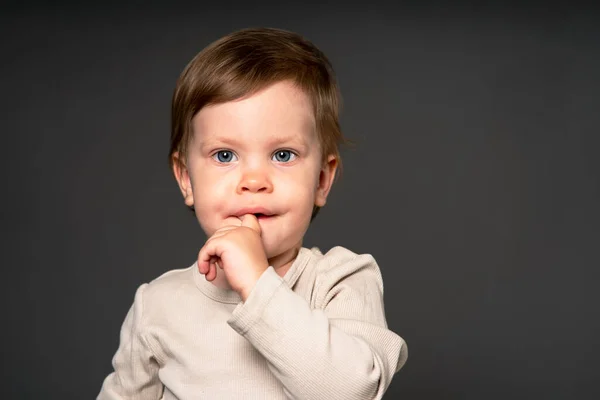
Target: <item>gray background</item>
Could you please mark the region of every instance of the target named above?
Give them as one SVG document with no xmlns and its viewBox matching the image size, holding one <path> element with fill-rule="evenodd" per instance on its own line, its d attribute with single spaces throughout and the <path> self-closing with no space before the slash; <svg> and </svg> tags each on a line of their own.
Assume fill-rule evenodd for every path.
<svg viewBox="0 0 600 400">
<path fill-rule="evenodd" d="M 305 243 L 325 250 L 337 244 L 376 256 L 384 275 L 388 324 L 409 342 L 409 361 L 390 386 L 386 399 L 600 399 L 598 291 L 600 201 L 598 153 L 600 70 L 598 11 L 590 6 L 471 6 L 460 4 L 388 5 L 371 1 L 351 6 L 300 4 L 149 5 L 141 2 L 117 6 L 5 6 L 0 14 L 2 145 L 2 398 L 21 399 L 87 399 L 96 396 L 118 344 L 118 331 L 137 287 L 167 270 L 191 265 L 205 238 L 183 203 L 167 165 L 170 100 L 175 81 L 186 63 L 204 46 L 228 32 L 251 26 L 271 26 L 298 31 L 328 53 L 336 69 L 344 98 L 342 129 L 357 145 L 343 152 L 346 168 L 327 205 L 310 229 Z"/>
</svg>

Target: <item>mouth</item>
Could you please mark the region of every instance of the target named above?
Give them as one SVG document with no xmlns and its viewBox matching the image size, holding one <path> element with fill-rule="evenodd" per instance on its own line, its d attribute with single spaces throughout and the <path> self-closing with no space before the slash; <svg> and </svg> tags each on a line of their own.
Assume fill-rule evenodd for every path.
<svg viewBox="0 0 600 400">
<path fill-rule="evenodd" d="M 258 220 L 264 220 L 270 218 L 275 216 L 272 214 L 268 215 L 270 214 L 257 213 L 253 213 Z"/>
<path fill-rule="evenodd" d="M 236 217 L 241 218 L 243 215 L 250 214 L 254 215 L 258 220 L 263 220 L 271 218 L 275 216 L 276 215 L 269 210 L 262 208 L 246 208 L 248 209 L 244 209 L 240 210 L 233 215 Z"/>
</svg>

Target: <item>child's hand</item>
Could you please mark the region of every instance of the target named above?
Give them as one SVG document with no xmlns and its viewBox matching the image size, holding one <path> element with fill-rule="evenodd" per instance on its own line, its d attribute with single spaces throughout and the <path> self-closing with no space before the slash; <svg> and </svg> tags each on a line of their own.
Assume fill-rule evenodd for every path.
<svg viewBox="0 0 600 400">
<path fill-rule="evenodd" d="M 239 293 L 245 302 L 256 282 L 268 267 L 268 262 L 261 239 L 261 229 L 256 217 L 251 214 L 246 214 L 241 219 L 233 218 L 226 219 L 226 225 L 216 231 L 207 241 L 199 253 L 198 260 L 199 273 L 206 275 L 208 282 L 216 278 L 216 262 L 223 270 L 227 280 L 232 289 Z"/>
</svg>

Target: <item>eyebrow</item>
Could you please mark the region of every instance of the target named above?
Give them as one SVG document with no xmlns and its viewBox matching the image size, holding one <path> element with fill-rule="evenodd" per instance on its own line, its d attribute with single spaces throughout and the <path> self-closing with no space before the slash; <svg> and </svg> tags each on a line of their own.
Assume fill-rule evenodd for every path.
<svg viewBox="0 0 600 400">
<path fill-rule="evenodd" d="M 222 145 L 235 147 L 240 145 L 241 141 L 233 137 L 221 136 L 214 137 L 205 139 L 200 141 L 200 147 L 204 152 L 207 147 L 211 147 L 218 146 Z M 283 136 L 278 136 L 268 141 L 268 146 L 273 146 L 273 147 L 287 143 L 292 143 L 299 146 L 308 147 L 306 139 L 303 135 L 289 135 L 285 136 L 281 135 Z"/>
<path fill-rule="evenodd" d="M 205 151 L 206 147 L 212 147 L 218 145 L 222 145 L 220 144 L 231 146 L 238 144 L 236 140 L 226 137 L 215 137 L 217 138 L 212 137 L 214 138 L 202 139 L 200 142 L 200 148 Z"/>
<path fill-rule="evenodd" d="M 275 139 L 269 141 L 270 146 L 271 145 L 279 145 L 285 143 L 293 143 L 298 145 L 307 146 L 307 142 L 305 137 L 304 135 L 296 134 L 298 135 L 278 136 L 274 138 Z"/>
</svg>

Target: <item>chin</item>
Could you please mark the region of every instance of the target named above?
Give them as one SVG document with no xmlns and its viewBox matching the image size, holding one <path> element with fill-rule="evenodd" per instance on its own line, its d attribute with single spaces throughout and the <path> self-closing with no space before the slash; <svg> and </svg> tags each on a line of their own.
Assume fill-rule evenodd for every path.
<svg viewBox="0 0 600 400">
<path fill-rule="evenodd" d="M 297 251 L 301 245 L 301 242 L 294 245 L 285 245 L 281 244 L 277 245 L 272 245 L 269 243 L 264 243 L 265 252 L 268 259 L 270 260 L 277 257 L 284 255 L 292 251 Z"/>
</svg>

